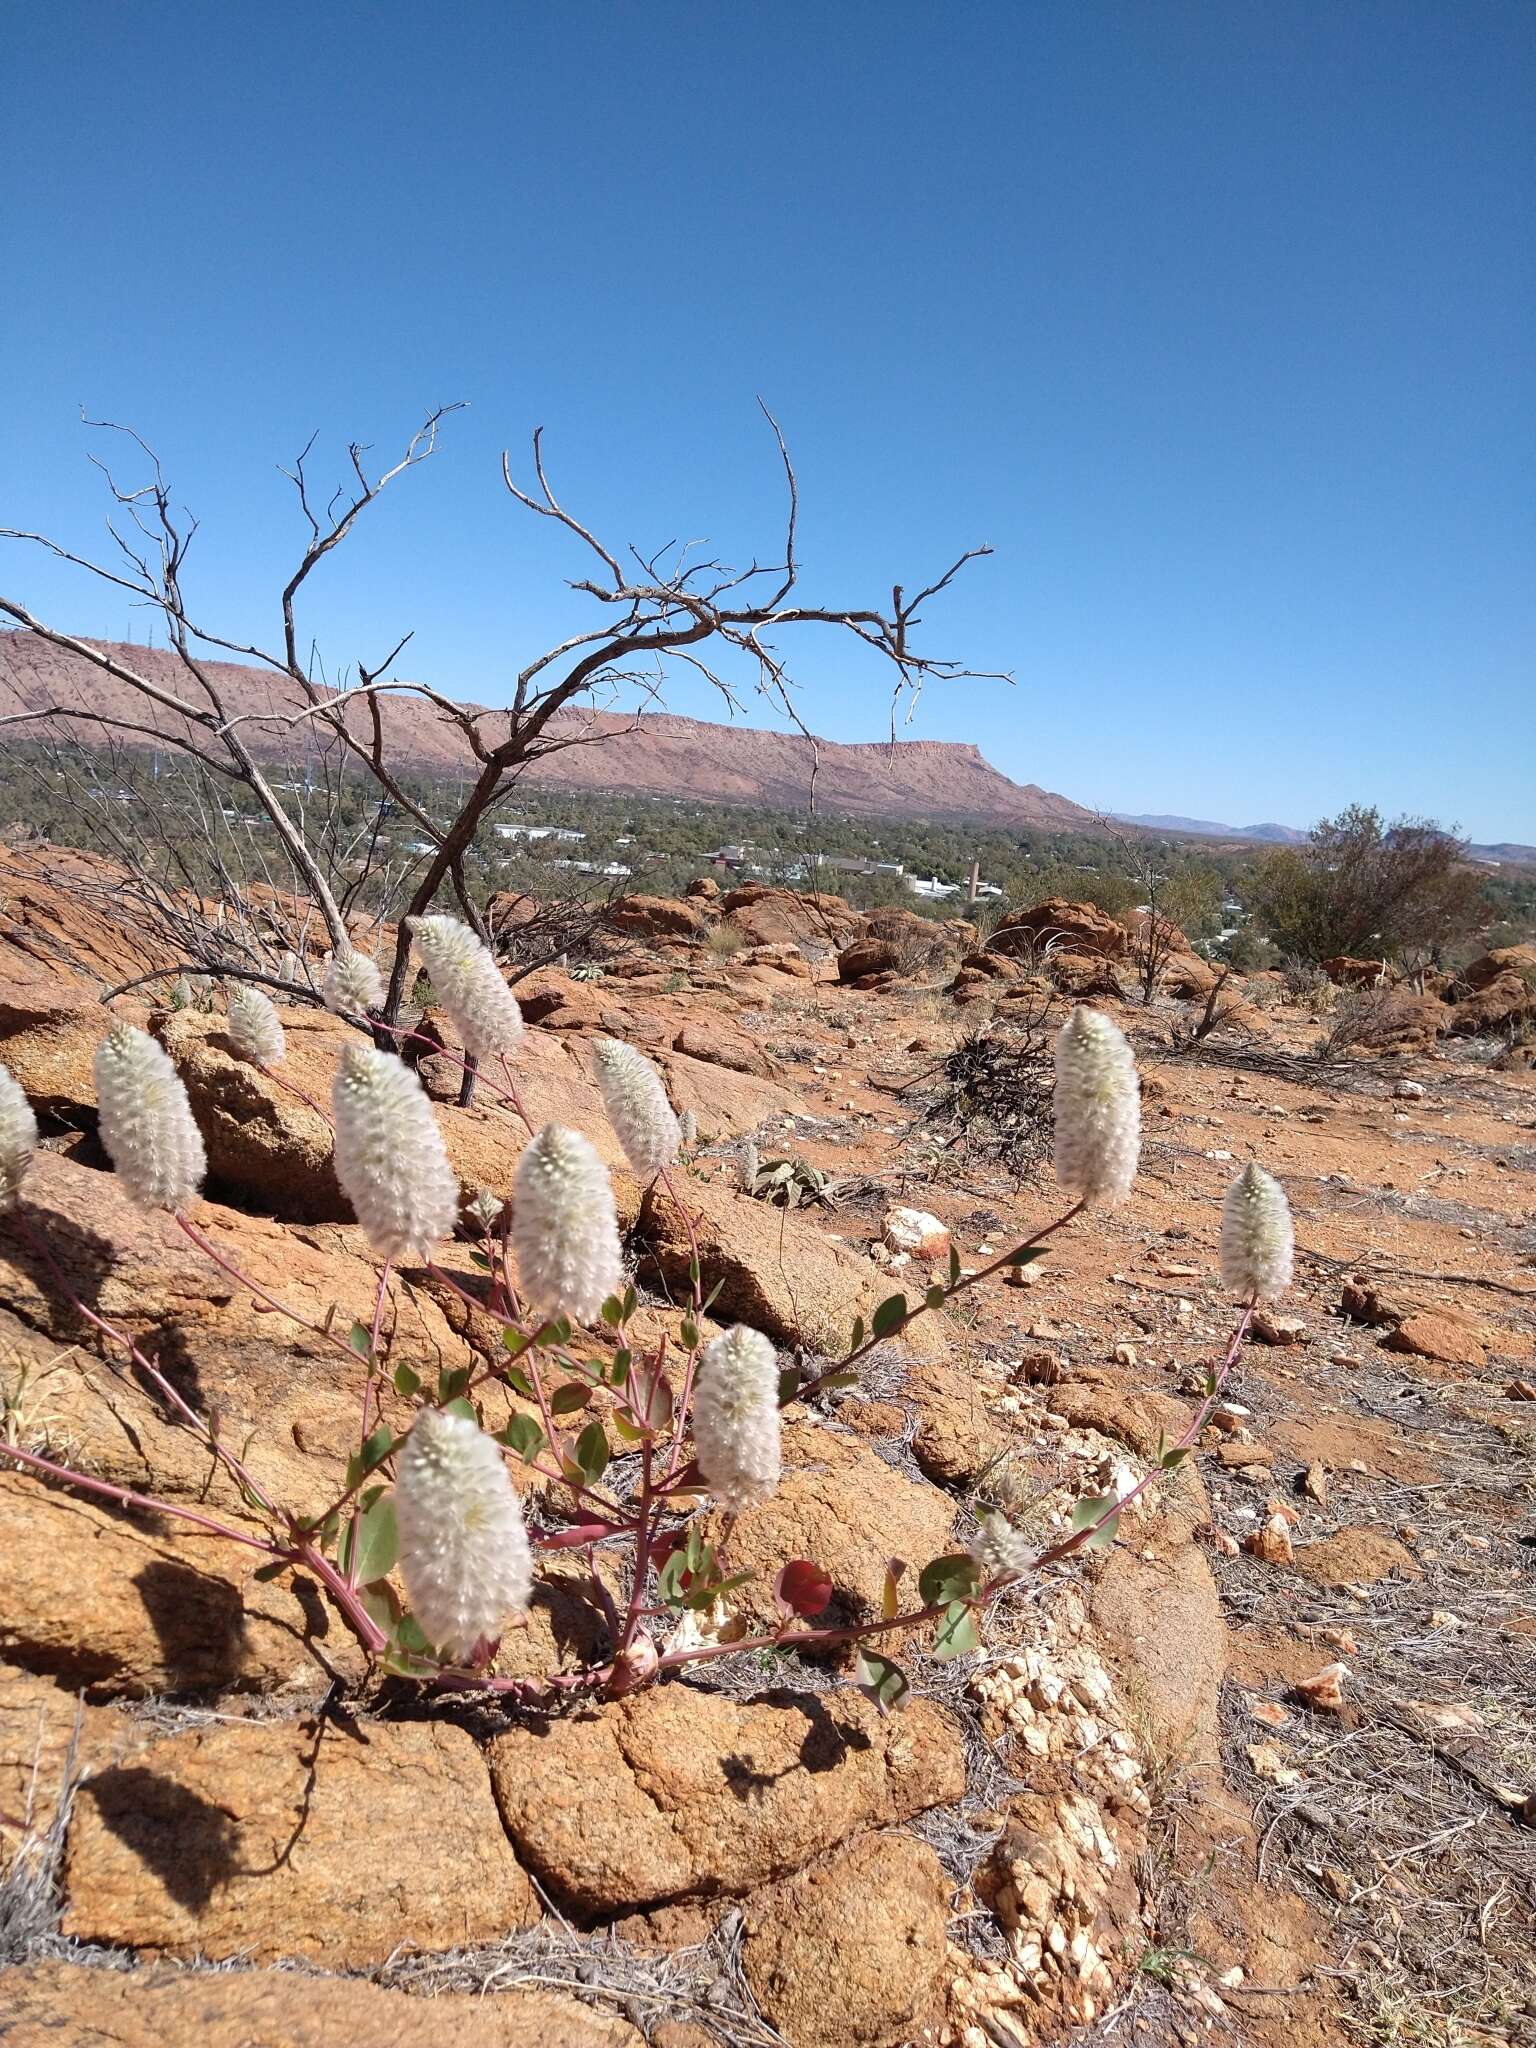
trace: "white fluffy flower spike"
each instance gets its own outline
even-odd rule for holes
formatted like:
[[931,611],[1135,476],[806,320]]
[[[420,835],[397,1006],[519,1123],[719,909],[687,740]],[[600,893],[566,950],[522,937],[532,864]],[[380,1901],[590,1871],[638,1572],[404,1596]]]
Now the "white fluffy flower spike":
[[373,1249],[385,1258],[425,1261],[456,1226],[460,1185],[450,1165],[430,1103],[417,1075],[394,1055],[357,1041],[344,1050],[332,1091],[336,1174]]
[[94,1068],[101,1138],[122,1183],[140,1206],[179,1210],[195,1195],[206,1170],[206,1154],[183,1081],[163,1048],[145,1032],[125,1022],[115,1025],[95,1052]]
[[524,1151],[515,1173],[511,1237],[523,1290],[541,1314],[565,1314],[580,1323],[596,1319],[605,1300],[622,1291],[623,1275],[615,1202],[608,1173],[592,1144],[581,1134],[552,1123],[541,1130]]
[[1009,1575],[1024,1573],[1032,1568],[1036,1553],[1025,1537],[999,1513],[993,1512],[983,1516],[967,1547],[987,1580]]
[[365,1014],[382,1006],[385,993],[383,980],[376,962],[349,946],[332,954],[326,964],[322,982],[322,996],[326,1008],[337,1013]]
[[0,1064],[0,1214],[15,1209],[25,1174],[35,1150],[38,1132],[35,1114],[25,1093],[8,1069]]
[[263,991],[247,983],[235,983],[229,992],[227,1028],[229,1037],[243,1057],[263,1068],[281,1063],[286,1053],[285,1033],[276,1008]]
[[406,925],[438,1000],[458,1032],[467,1058],[495,1057],[509,1053],[525,1033],[521,1011],[492,954],[467,924],[451,916],[439,914],[408,919]]
[[1294,1231],[1288,1199],[1276,1178],[1251,1161],[1230,1185],[1224,1200],[1220,1244],[1220,1266],[1223,1286],[1241,1299],[1277,1299],[1292,1284]]
[[1125,1036],[1109,1018],[1079,1004],[1058,1034],[1055,1055],[1055,1171],[1061,1186],[1084,1202],[1117,1202],[1127,1194],[1136,1175],[1140,1146],[1140,1099],[1134,1055]]
[[609,1118],[632,1168],[642,1180],[650,1180],[676,1159],[682,1139],[680,1124],[667,1098],[661,1077],[649,1060],[627,1043],[608,1037],[596,1037],[593,1046],[594,1070]]
[[413,1615],[436,1650],[449,1662],[465,1664],[497,1640],[508,1621],[528,1611],[533,1568],[522,1508],[498,1446],[467,1417],[427,1408],[418,1415],[399,1455],[394,1495],[399,1541],[399,1565]]
[[758,1331],[738,1325],[705,1345],[700,1357],[691,1419],[699,1469],[713,1496],[733,1512],[769,1497],[777,1488],[781,1474],[780,1424],[777,1356],[773,1344]]

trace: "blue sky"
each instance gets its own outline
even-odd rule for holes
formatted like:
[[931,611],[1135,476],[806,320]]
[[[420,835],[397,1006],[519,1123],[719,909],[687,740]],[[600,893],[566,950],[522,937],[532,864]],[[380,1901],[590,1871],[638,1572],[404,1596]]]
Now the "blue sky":
[[[519,662],[585,620],[561,580],[586,566],[501,490],[497,457],[543,423],[554,481],[572,508],[621,543],[704,536],[733,560],[776,544],[780,483],[755,396],[780,416],[801,473],[806,590],[822,602],[867,602],[983,540],[998,550],[932,612],[932,646],[1018,680],[934,687],[910,732],[977,742],[1005,772],[1110,808],[1305,823],[1356,798],[1457,822],[1476,837],[1536,840],[1533,172],[1536,11],[1526,0],[1015,0],[1013,5],[361,5],[55,4],[9,8],[0,172],[8,276],[0,325],[0,519],[95,546],[104,511],[79,408],[138,426],[202,522],[189,581],[198,609],[240,637],[275,637],[275,598],[299,539],[281,462],[318,427],[317,474],[336,473],[350,435],[391,452],[431,404],[466,399],[432,464],[403,482],[317,580],[305,621],[333,672],[415,628],[407,671],[492,703]],[[806,721],[838,740],[880,736],[888,677],[825,633],[796,651]],[[125,604],[6,545],[0,587],[80,632],[124,636]],[[716,716],[706,684],[679,679],[670,708]]]

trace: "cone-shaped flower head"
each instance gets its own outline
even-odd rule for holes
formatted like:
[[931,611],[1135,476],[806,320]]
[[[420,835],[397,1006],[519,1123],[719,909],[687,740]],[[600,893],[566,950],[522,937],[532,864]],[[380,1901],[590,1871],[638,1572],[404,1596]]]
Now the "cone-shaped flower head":
[[247,983],[236,983],[231,989],[228,1000],[228,1036],[242,1056],[259,1066],[267,1067],[282,1063],[286,1050],[285,1033],[276,1008],[263,991]]
[[1140,1099],[1134,1056],[1126,1037],[1112,1021],[1096,1011],[1079,1004],[1060,1031],[1055,1047],[1055,1173],[1062,1187],[1085,1202],[1118,1202],[1129,1191],[1137,1169],[1140,1145]]
[[531,1557],[522,1508],[497,1445],[468,1417],[426,1408],[417,1417],[399,1455],[394,1495],[399,1542],[399,1565],[413,1615],[439,1654],[453,1663],[468,1663],[479,1645],[493,1644],[509,1620],[527,1612],[531,1590]]
[[1230,1185],[1224,1200],[1220,1244],[1220,1264],[1223,1286],[1242,1299],[1277,1299],[1291,1285],[1295,1234],[1288,1200],[1277,1179],[1251,1161]]
[[682,1134],[657,1070],[643,1055],[625,1042],[606,1037],[597,1037],[593,1046],[594,1069],[607,1113],[632,1169],[642,1180],[650,1180],[676,1159]]
[[101,1139],[124,1186],[139,1205],[179,1210],[195,1195],[206,1170],[206,1155],[183,1082],[163,1048],[145,1032],[124,1022],[115,1025],[95,1052],[94,1069]]
[[686,1109],[678,1117],[680,1145],[690,1151],[698,1145],[698,1126],[696,1113],[691,1109]]
[[739,1163],[742,1190],[749,1195],[754,1195],[759,1174],[759,1153],[755,1140],[749,1136],[743,1140],[739,1154]]
[[7,1068],[0,1064],[0,1213],[6,1213],[15,1208],[24,1176],[35,1150],[38,1132],[35,1116],[26,1094]]
[[1022,1573],[1032,1568],[1036,1553],[1025,1537],[1000,1514],[995,1512],[984,1515],[968,1546],[969,1551],[988,1580],[1011,1574]]
[[734,1512],[769,1497],[777,1488],[781,1474],[780,1426],[777,1355],[771,1342],[758,1331],[738,1325],[708,1343],[700,1355],[692,1413],[692,1425],[699,1469],[713,1497]]
[[356,1041],[344,1050],[332,1092],[336,1174],[373,1249],[385,1258],[426,1260],[455,1227],[459,1204],[459,1183],[448,1160],[432,1108],[417,1075],[392,1054]]
[[407,928],[432,985],[435,998],[451,1020],[469,1058],[496,1057],[510,1052],[525,1032],[521,1011],[492,954],[466,923],[448,915],[433,915],[407,919]]
[[322,995],[325,1006],[332,1012],[362,1014],[378,1009],[384,1001],[384,984],[378,968],[373,960],[350,947],[344,947],[333,954],[326,964],[322,982]]
[[515,1174],[511,1234],[522,1288],[537,1310],[546,1315],[564,1314],[581,1323],[596,1319],[605,1300],[622,1291],[623,1273],[614,1196],[607,1171],[591,1143],[579,1133],[552,1123],[544,1127],[523,1152]]

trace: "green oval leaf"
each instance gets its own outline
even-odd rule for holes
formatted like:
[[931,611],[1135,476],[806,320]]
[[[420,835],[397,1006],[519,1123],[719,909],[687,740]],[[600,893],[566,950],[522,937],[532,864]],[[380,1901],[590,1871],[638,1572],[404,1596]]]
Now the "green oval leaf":
[[941,1556],[932,1560],[922,1568],[919,1577],[919,1592],[923,1606],[964,1599],[978,1591],[981,1583],[981,1568],[968,1553],[955,1553]]
[[1072,1511],[1072,1529],[1075,1534],[1090,1528],[1094,1533],[1077,1547],[1083,1552],[1109,1547],[1115,1541],[1118,1525],[1118,1501],[1114,1495],[1085,1497],[1078,1501]]
[[544,1447],[545,1439],[542,1429],[531,1416],[515,1414],[497,1435],[497,1440],[504,1444],[526,1462],[532,1462]]
[[965,1600],[956,1600],[949,1607],[936,1628],[932,1655],[943,1662],[979,1647],[980,1637],[974,1608]]
[[366,1585],[385,1577],[395,1564],[399,1548],[393,1492],[385,1492],[358,1518],[355,1525],[349,1524],[343,1531],[338,1557],[339,1568],[350,1576],[355,1543],[358,1583]]
[[902,1668],[892,1660],[872,1648],[860,1645],[856,1661],[856,1680],[859,1690],[884,1712],[898,1711],[906,1704],[911,1692],[910,1682]]
[[606,1435],[601,1422],[593,1421],[581,1432],[575,1447],[574,1460],[582,1475],[591,1483],[600,1479],[608,1464],[610,1453]]
[[903,1327],[909,1316],[909,1307],[904,1293],[897,1293],[882,1301],[873,1313],[872,1328],[875,1337],[882,1339],[893,1335]]

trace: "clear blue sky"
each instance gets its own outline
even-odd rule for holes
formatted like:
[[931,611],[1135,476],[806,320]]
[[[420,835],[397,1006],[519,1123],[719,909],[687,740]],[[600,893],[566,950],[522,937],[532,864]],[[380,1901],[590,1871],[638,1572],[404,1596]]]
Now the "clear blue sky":
[[[1355,798],[1458,822],[1476,837],[1536,839],[1536,442],[1535,5],[1506,0],[1012,0],[1012,4],[648,5],[190,4],[15,0],[5,11],[0,519],[95,544],[103,508],[78,408],[132,422],[153,440],[202,525],[189,582],[199,610],[241,635],[275,637],[275,595],[299,535],[277,465],[319,427],[330,473],[352,434],[391,451],[430,404],[468,399],[431,466],[405,482],[321,577],[305,619],[334,672],[415,627],[408,672],[493,703],[518,662],[583,619],[560,579],[586,567],[504,496],[496,457],[542,422],[556,484],[586,519],[624,542],[705,536],[733,559],[774,546],[780,489],[755,394],[780,415],[801,472],[807,589],[823,601],[861,601],[981,540],[999,551],[933,612],[933,644],[1018,679],[932,689],[913,733],[977,741],[1005,772],[1107,807],[1302,824]],[[799,650],[807,722],[839,740],[880,736],[887,677],[824,634]],[[78,631],[124,636],[127,606],[8,545],[0,585]],[[671,707],[714,716],[706,685],[680,681]]]

